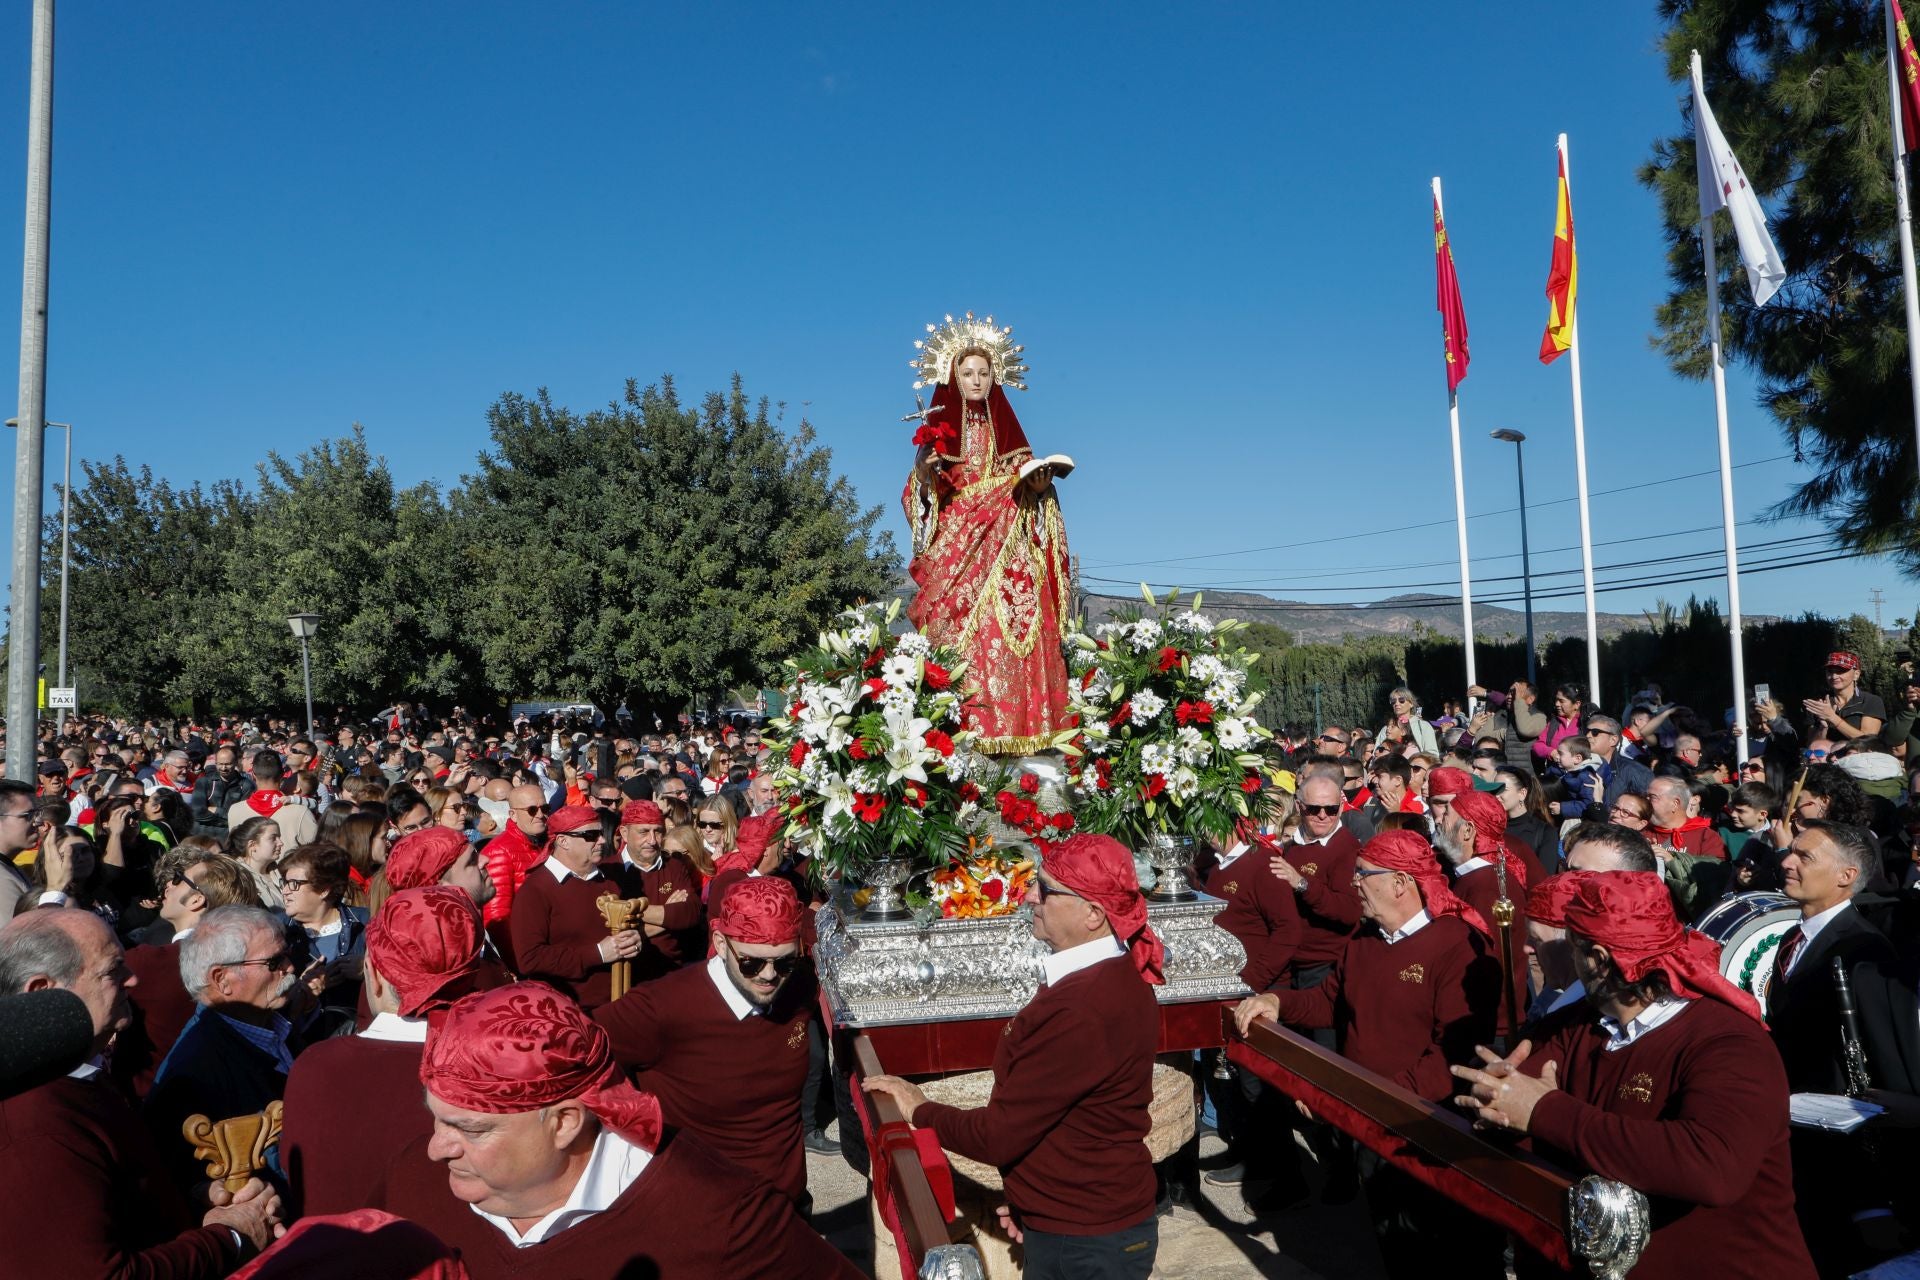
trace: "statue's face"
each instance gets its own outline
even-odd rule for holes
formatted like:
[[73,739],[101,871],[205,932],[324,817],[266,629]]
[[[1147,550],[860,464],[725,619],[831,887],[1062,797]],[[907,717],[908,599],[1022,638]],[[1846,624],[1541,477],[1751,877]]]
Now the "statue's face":
[[985,401],[993,380],[991,363],[985,356],[969,355],[962,360],[955,370],[954,377],[965,400],[972,402]]

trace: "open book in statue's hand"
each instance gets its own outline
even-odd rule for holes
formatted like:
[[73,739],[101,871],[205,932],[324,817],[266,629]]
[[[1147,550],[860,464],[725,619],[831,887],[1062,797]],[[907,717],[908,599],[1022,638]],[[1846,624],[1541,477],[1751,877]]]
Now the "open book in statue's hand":
[[1044,467],[1050,467],[1054,479],[1063,477],[1071,473],[1076,465],[1071,457],[1063,454],[1055,454],[1044,457],[1031,458],[1018,469],[1018,478],[1024,481],[1034,472]]

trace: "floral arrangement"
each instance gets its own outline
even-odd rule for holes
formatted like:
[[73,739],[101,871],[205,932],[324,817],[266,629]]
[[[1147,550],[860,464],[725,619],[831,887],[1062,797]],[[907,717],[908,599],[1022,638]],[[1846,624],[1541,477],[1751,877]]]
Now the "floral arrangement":
[[1098,625],[1090,635],[1074,626],[1067,635],[1071,706],[1079,726],[1057,742],[1078,764],[1076,817],[1081,829],[1110,834],[1138,849],[1153,835],[1228,838],[1238,820],[1251,815],[1250,797],[1260,789],[1261,742],[1271,734],[1252,718],[1261,695],[1246,691],[1250,654],[1226,641],[1244,622],[1210,620],[1199,612],[1200,596],[1185,610],[1175,611],[1178,590],[1159,601],[1143,584],[1142,592],[1152,613],[1117,618]]
[[1046,840],[1063,838],[1075,828],[1075,816],[1070,810],[1046,811],[1040,798],[1040,781],[1034,774],[1024,772],[1011,779],[1004,779],[996,791],[995,804],[1000,820],[1008,827],[1023,833],[1037,844],[1044,846]]
[[932,873],[928,883],[928,898],[941,917],[953,919],[982,919],[1012,914],[1025,899],[1034,879],[1035,869],[1032,861],[1024,858],[1011,858],[994,852],[990,843]]
[[855,880],[878,859],[905,858],[915,870],[942,867],[968,846],[965,825],[978,810],[981,788],[966,779],[972,732],[962,728],[961,658],[917,632],[890,633],[901,608],[897,599],[889,605],[866,604],[841,613],[838,629],[822,632],[815,647],[787,660],[787,714],[770,721],[775,748],[785,757],[773,778],[786,818],[784,829],[826,875]]

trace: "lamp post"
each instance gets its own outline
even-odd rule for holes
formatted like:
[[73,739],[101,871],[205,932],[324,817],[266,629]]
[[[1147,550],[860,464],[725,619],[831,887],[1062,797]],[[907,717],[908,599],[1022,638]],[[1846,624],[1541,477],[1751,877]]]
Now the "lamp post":
[[313,699],[311,681],[309,640],[316,634],[320,619],[318,614],[300,613],[288,616],[287,620],[293,634],[301,643],[307,729],[307,735],[311,739],[314,733]]
[[1531,586],[1526,499],[1524,478],[1523,445],[1526,439],[1524,433],[1511,429],[1499,429],[1490,433],[1492,439],[1511,443],[1515,446],[1521,533],[1523,593],[1525,622],[1527,679],[1531,686],[1536,680],[1536,655]]
[[[70,502],[72,447],[71,424],[43,422],[45,428],[58,428],[65,432],[65,453],[61,510],[62,532],[57,687],[66,687],[68,672],[68,594],[70,563]],[[56,712],[56,733],[63,733],[67,708],[61,707]],[[18,418],[9,418],[4,425],[10,428],[18,428]]]

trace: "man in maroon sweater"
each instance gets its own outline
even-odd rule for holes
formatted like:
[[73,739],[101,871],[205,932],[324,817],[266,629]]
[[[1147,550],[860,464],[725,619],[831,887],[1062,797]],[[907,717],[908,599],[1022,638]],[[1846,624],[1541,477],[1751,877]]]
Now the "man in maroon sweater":
[[440,885],[400,890],[384,903],[367,927],[364,982],[374,1018],[355,1036],[331,1038],[311,1047],[296,1060],[287,1080],[281,1156],[291,1187],[293,1215],[341,1213],[364,1206],[383,1169],[402,1148],[431,1132],[431,1120],[418,1094],[421,1058],[431,1017],[480,984],[482,929],[478,908],[466,891]]
[[1472,1092],[1458,1100],[1480,1123],[1528,1134],[1564,1164],[1633,1186],[1651,1198],[1653,1233],[1633,1272],[1635,1280],[1810,1280],[1816,1273],[1795,1217],[1788,1142],[1788,1086],[1753,999],[1720,976],[1718,943],[1681,928],[1662,878],[1646,871],[1586,875],[1565,908],[1574,964],[1594,1016],[1566,1022],[1538,1047],[1524,1042],[1505,1060],[1484,1049],[1482,1066],[1455,1068]]
[[556,812],[549,823],[549,856],[516,891],[510,921],[512,948],[519,973],[525,978],[549,982],[573,997],[589,1013],[610,1001],[612,964],[620,960],[632,961],[643,952],[643,936],[631,927],[610,935],[597,901],[606,894],[625,899],[642,897],[637,876],[626,866],[604,871],[599,863],[599,848],[605,834],[598,811],[587,805],[569,805]]
[[[1497,920],[1496,904],[1504,892],[1513,912],[1510,935],[1513,964],[1508,978],[1513,988],[1512,1007],[1517,1017],[1529,1007],[1529,972],[1523,956],[1527,937],[1526,897],[1528,877],[1522,862],[1506,841],[1507,815],[1503,804],[1490,793],[1475,791],[1456,796],[1446,819],[1434,832],[1434,846],[1451,870],[1453,892],[1492,926]],[[1502,1000],[1496,1034],[1503,1037],[1510,1035],[1506,1002]]]
[[1129,851],[1107,835],[1077,834],[1049,848],[1034,887],[1032,932],[1049,949],[1043,985],[1009,1024],[994,1057],[994,1088],[988,1105],[966,1111],[929,1101],[917,1087],[895,1076],[873,1077],[863,1087],[894,1096],[909,1120],[934,1131],[943,1147],[1001,1169],[1008,1202],[999,1213],[1013,1240],[1023,1243],[1027,1280],[1066,1280],[1070,1277],[1149,1277],[1157,1251],[1156,1185],[1146,1145],[1159,1019],[1151,985],[1164,982],[1162,945],[1150,927]]
[[433,1122],[432,1138],[411,1144],[391,1165],[374,1197],[378,1206],[427,1228],[456,1250],[474,1280],[578,1280],[582,1277],[648,1276],[666,1280],[849,1280],[859,1273],[803,1222],[787,1199],[707,1148],[694,1134],[665,1128],[658,1101],[621,1078],[605,1033],[567,999],[542,984],[520,983],[463,998],[429,1036],[421,1073]]
[[172,1180],[146,1128],[99,1068],[100,1056],[130,1015],[127,990],[135,984],[111,929],[89,911],[51,907],[17,918],[0,929],[0,993],[62,988],[81,997],[93,1019],[95,1058],[70,1074],[0,1101],[0,1197],[6,1228],[0,1267],[8,1275],[82,1280],[157,1277],[179,1280],[220,1277],[275,1238],[279,1199],[257,1179],[235,1196],[216,1191],[214,1209],[193,1208]]
[[[1352,874],[1371,928],[1355,936],[1329,979],[1311,990],[1278,989],[1247,998],[1236,1010],[1236,1023],[1243,1035],[1255,1019],[1268,1016],[1302,1028],[1335,1027],[1341,1055],[1423,1097],[1439,1102],[1452,1094],[1451,1065],[1474,1060],[1474,1047],[1490,1040],[1501,989],[1498,962],[1489,954],[1489,929],[1481,916],[1452,893],[1426,839],[1413,831],[1388,831],[1367,842]],[[1360,1157],[1362,1179],[1388,1274],[1397,1278],[1431,1275],[1436,1243],[1444,1239],[1463,1275],[1488,1274],[1474,1267],[1498,1258],[1498,1240],[1469,1231],[1444,1199],[1367,1150]]]
[[801,1097],[808,1073],[808,1025],[818,990],[802,956],[800,938],[805,911],[788,883],[772,876],[742,881],[727,897],[725,912],[711,922],[716,954],[703,965],[687,967],[635,988],[594,1015],[609,1035],[615,1060],[636,1073],[635,1085],[659,1098],[667,1122],[699,1136],[710,1148],[768,1182],[806,1213],[810,1207],[802,1142]]
[[1361,919],[1360,899],[1351,874],[1361,845],[1340,822],[1342,799],[1339,783],[1330,775],[1315,770],[1299,786],[1296,808],[1301,820],[1291,839],[1270,856],[1271,871],[1296,891],[1303,932],[1292,964],[1294,985],[1305,989],[1319,984],[1341,956]]
[[621,858],[638,874],[648,905],[640,915],[641,931],[652,949],[668,966],[677,967],[698,956],[705,941],[698,873],[683,855],[663,851],[664,814],[652,800],[627,801],[620,814]]

